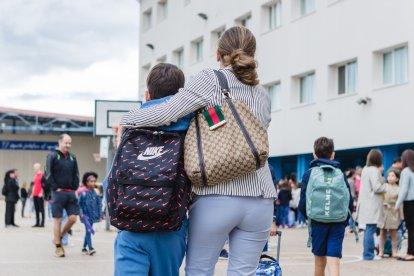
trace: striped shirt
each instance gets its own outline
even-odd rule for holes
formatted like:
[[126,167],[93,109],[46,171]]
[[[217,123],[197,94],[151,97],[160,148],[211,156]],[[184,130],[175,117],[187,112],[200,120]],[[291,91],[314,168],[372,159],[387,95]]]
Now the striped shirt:
[[[169,124],[190,113],[203,108],[209,108],[218,105],[222,105],[224,99],[220,87],[219,82],[212,69],[206,69],[202,71],[187,84],[174,96],[164,103],[151,107],[143,109],[135,109],[130,111],[124,115],[121,121],[121,126],[132,127],[155,127]],[[256,171],[226,182],[220,183],[214,186],[203,187],[193,186],[193,192],[198,195],[214,195],[243,196],[272,198],[276,197],[276,193],[273,183],[268,163],[264,167]],[[226,75],[229,85],[230,91],[230,96],[234,99],[242,101],[251,109],[253,113],[263,125],[267,129],[271,120],[271,113],[270,100],[269,96],[260,85],[252,86],[244,84],[238,80],[232,72],[230,68],[226,68],[221,71]]]

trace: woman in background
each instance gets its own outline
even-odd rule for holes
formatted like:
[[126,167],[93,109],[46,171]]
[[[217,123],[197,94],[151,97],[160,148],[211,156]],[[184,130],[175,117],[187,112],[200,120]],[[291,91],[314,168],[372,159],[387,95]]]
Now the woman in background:
[[13,169],[6,172],[4,180],[4,185],[2,193],[5,195],[6,202],[5,227],[12,226],[17,227],[19,226],[15,224],[14,216],[16,203],[19,199],[19,186],[17,180],[17,175],[18,177],[17,170]]

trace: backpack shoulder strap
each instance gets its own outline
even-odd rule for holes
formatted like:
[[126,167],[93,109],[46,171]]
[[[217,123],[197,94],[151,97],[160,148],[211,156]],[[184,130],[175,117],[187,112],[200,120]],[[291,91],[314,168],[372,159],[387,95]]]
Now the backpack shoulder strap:
[[224,73],[218,70],[213,70],[213,71],[217,77],[218,78],[221,90],[221,91],[226,97],[230,97],[229,93],[230,91],[230,90],[227,79]]

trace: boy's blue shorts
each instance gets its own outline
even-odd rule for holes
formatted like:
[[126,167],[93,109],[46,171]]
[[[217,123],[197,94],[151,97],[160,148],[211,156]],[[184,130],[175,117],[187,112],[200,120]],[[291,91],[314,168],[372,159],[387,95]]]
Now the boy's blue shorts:
[[326,256],[333,257],[342,258],[342,246],[345,233],[345,229],[346,225],[344,222],[336,223],[323,223],[317,222],[312,220],[311,225],[312,249],[312,253],[316,256]]

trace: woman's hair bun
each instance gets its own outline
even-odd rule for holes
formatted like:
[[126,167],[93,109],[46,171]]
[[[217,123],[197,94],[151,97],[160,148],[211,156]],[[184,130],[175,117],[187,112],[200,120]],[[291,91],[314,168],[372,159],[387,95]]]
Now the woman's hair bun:
[[256,70],[257,64],[253,57],[245,53],[243,49],[235,49],[231,54],[229,58],[228,62],[231,66],[236,77],[242,82],[248,85],[257,85],[259,82],[257,78],[257,74]]

